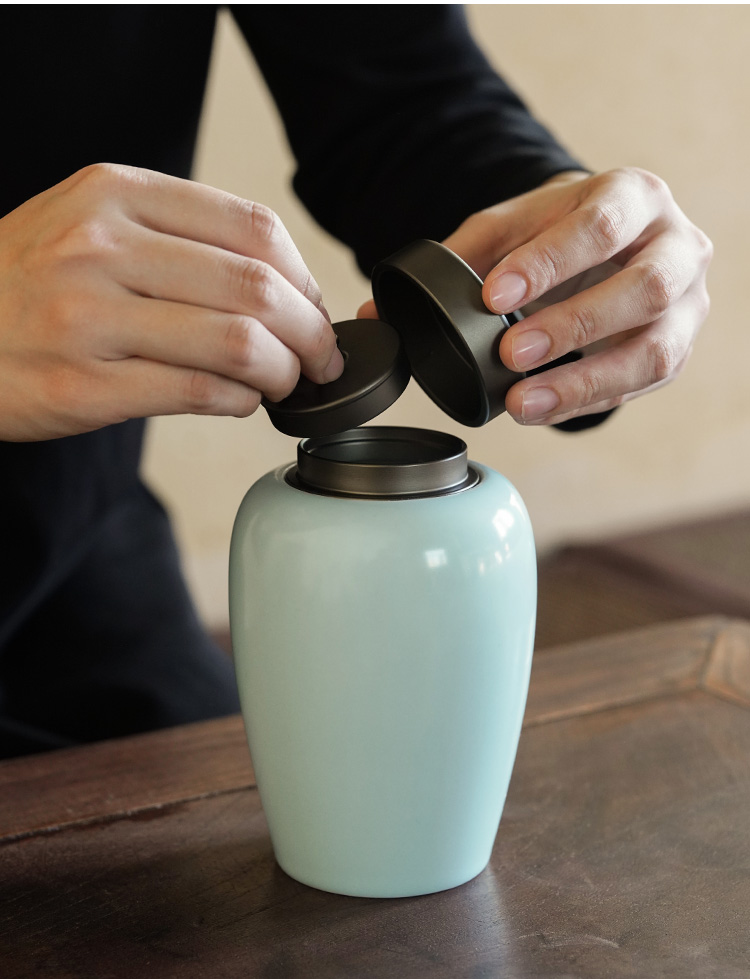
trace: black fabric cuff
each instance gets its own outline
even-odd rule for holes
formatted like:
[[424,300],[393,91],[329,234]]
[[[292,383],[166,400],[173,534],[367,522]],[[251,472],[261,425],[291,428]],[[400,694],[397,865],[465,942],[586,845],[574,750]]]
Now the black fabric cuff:
[[579,416],[560,423],[555,424],[551,427],[563,432],[577,432],[598,426],[608,419],[617,409],[613,408],[606,411],[602,412]]

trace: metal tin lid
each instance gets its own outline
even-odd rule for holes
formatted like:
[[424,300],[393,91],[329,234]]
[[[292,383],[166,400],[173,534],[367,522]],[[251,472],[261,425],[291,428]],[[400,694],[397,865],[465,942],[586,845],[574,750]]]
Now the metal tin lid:
[[428,396],[446,413],[465,426],[480,427],[505,410],[505,396],[510,387],[525,375],[511,371],[502,363],[499,353],[500,339],[509,326],[521,319],[521,314],[498,315],[487,309],[482,298],[482,281],[467,264],[452,251],[434,241],[420,240],[407,246],[376,266],[372,276],[373,294],[380,318],[396,328],[400,334],[413,375]]
[[406,388],[410,377],[409,366],[398,333],[389,325],[378,321],[362,319],[333,324],[346,366],[341,377],[321,386],[302,376],[293,392],[277,404],[264,399],[263,404],[276,428],[288,435],[309,437],[331,435],[356,427],[377,416],[394,402]]
[[466,443],[456,436],[428,430],[401,427],[369,426],[325,437],[303,439],[298,445],[296,466],[287,473],[286,480],[297,488],[324,495],[349,496],[364,498],[397,499],[450,495],[472,487],[480,480],[477,472],[468,465]]
[[466,426],[479,427],[504,411],[506,391],[523,376],[504,367],[499,355],[499,340],[509,325],[521,318],[520,313],[501,316],[490,312],[483,303],[481,279],[455,253],[434,241],[422,240],[413,243],[377,265],[372,275],[373,292],[380,320],[356,320],[333,324],[346,362],[341,378],[321,386],[302,376],[295,390],[281,402],[262,401],[275,427],[288,435],[316,437],[350,430],[374,418],[392,404],[406,388],[411,373],[431,399],[447,414]]

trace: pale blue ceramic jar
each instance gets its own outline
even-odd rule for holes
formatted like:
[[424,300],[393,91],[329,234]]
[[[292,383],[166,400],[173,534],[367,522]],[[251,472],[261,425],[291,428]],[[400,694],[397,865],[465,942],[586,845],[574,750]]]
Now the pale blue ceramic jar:
[[516,753],[529,682],[536,608],[536,561],[531,525],[520,495],[502,475],[466,459],[466,445],[455,437],[422,430],[372,427],[300,443],[297,461],[262,477],[245,495],[234,526],[230,560],[230,612],[236,671],[249,745],[276,858],[287,874],[308,885],[351,896],[394,897],[434,892],[465,883],[485,868],[495,840]]

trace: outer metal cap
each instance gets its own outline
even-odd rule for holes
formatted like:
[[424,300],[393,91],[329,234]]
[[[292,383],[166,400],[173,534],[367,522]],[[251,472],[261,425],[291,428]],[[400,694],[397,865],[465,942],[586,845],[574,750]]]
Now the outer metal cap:
[[326,437],[304,439],[298,446],[297,467],[287,474],[287,481],[299,488],[322,494],[378,498],[406,498],[452,494],[475,485],[480,477],[468,465],[466,444],[455,436],[428,430],[400,427],[366,427]]
[[413,376],[431,399],[449,415],[464,425],[480,427],[505,409],[505,394],[511,386],[524,375],[510,371],[501,361],[498,348],[501,336],[510,325],[521,318],[520,314],[497,315],[489,311],[482,300],[480,278],[455,253],[434,241],[422,240],[409,245],[377,265],[373,273],[373,293],[380,318],[397,329],[403,341]]
[[322,386],[302,377],[293,392],[281,402],[273,403],[264,398],[263,403],[275,427],[286,434],[296,436],[320,436],[334,434],[358,426],[375,417],[392,404],[404,390],[410,378],[409,366],[398,334],[390,325],[378,321],[361,319],[333,324],[345,362],[344,373],[336,380]]

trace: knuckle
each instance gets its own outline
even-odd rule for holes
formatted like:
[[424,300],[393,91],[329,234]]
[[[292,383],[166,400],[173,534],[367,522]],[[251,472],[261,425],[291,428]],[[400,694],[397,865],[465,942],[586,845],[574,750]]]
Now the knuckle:
[[572,349],[579,349],[587,346],[598,338],[597,325],[597,318],[589,306],[582,304],[578,304],[571,309],[568,324],[568,331],[571,338]]
[[525,273],[531,281],[532,292],[536,294],[542,294],[567,278],[565,257],[555,244],[549,242],[538,243],[533,263],[530,263]]
[[107,163],[93,163],[79,170],[77,174],[77,182],[89,185],[99,186],[103,184],[107,184],[114,178],[116,169],[114,165]]
[[606,384],[604,377],[597,371],[590,368],[582,375],[580,382],[581,385],[579,402],[584,405],[588,406],[600,403],[606,398],[605,384]]
[[627,223],[627,218],[622,206],[612,200],[601,200],[587,206],[587,225],[589,233],[598,251],[602,254],[610,257],[622,249],[625,243],[625,230]]
[[227,260],[230,292],[238,300],[255,308],[265,309],[273,305],[274,287],[272,268],[263,262],[253,259],[239,259],[235,256],[230,256]]
[[673,341],[664,336],[650,338],[646,350],[648,377],[650,383],[660,383],[674,377],[683,359],[680,357]]
[[704,285],[697,293],[695,298],[696,310],[697,313],[701,322],[707,318],[710,312],[711,306],[711,301],[710,296]]
[[208,372],[197,369],[189,370],[185,384],[185,394],[184,399],[187,411],[196,414],[210,413],[218,408],[220,404],[222,383],[219,377]]
[[650,193],[666,199],[671,199],[672,195],[668,185],[664,179],[650,171],[639,168],[633,168],[633,172]]
[[118,246],[118,238],[113,227],[102,217],[95,214],[86,217],[62,231],[52,244],[57,258],[64,261],[85,261],[89,263],[102,259],[116,250]]
[[77,327],[84,317],[79,295],[63,290],[57,290],[52,294],[48,296],[45,303],[44,319],[47,325],[53,329],[53,334],[58,344],[63,345],[72,342],[77,331]]
[[698,251],[700,257],[704,268],[710,264],[714,254],[714,246],[712,240],[699,228],[694,225],[695,238]]
[[146,171],[131,166],[102,162],[87,165],[77,172],[78,182],[83,183],[89,188],[98,191],[108,191],[130,184],[142,184],[146,178]]
[[277,214],[265,205],[235,197],[235,207],[237,215],[244,226],[248,235],[255,241],[270,244],[274,244],[283,233],[283,226]]
[[46,347],[66,357],[90,353],[94,350],[101,352],[106,345],[108,335],[101,333],[100,326],[102,318],[101,304],[96,297],[81,289],[71,289],[59,286],[46,290],[39,302],[37,320],[39,328],[44,333]]
[[672,197],[668,184],[665,180],[652,172],[643,168],[634,166],[616,168],[604,174],[609,181],[625,186],[630,186],[634,192],[641,193],[644,189],[650,194],[668,199]]
[[666,264],[658,262],[652,262],[642,267],[641,280],[641,286],[645,302],[646,312],[651,317],[663,314],[678,296],[678,285],[674,273]]
[[235,371],[245,372],[251,368],[256,358],[256,335],[257,325],[255,321],[245,317],[238,316],[230,318],[224,338],[224,359],[228,366]]
[[278,401],[289,395],[296,385],[300,375],[299,360],[288,350],[280,358],[277,353],[269,360],[269,341],[273,342],[260,322],[251,318],[237,316],[230,320],[224,338],[224,356],[223,363],[228,376],[242,380],[252,378],[251,383],[257,383],[261,375],[263,392],[273,401]]

